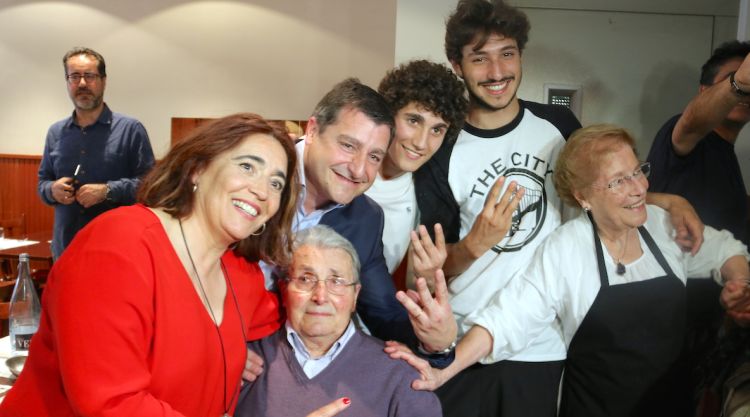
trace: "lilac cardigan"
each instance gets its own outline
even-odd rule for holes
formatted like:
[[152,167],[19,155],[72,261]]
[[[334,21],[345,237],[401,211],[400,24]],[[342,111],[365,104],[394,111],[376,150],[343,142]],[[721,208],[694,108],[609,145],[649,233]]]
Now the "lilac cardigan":
[[419,377],[418,373],[405,362],[391,359],[383,352],[383,342],[357,331],[330,365],[314,378],[308,378],[296,360],[283,328],[276,333],[259,341],[251,343],[250,347],[265,360],[265,371],[255,382],[244,387],[235,413],[235,417],[301,417],[341,397],[351,398],[351,406],[338,415],[344,416],[373,417],[442,417],[439,400],[432,392],[416,391],[410,387],[411,382]]

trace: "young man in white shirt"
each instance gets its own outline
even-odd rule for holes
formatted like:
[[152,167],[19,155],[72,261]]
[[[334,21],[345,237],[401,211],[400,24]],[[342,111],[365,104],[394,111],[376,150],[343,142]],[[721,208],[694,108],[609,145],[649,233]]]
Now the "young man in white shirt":
[[[429,239],[425,228],[421,228],[419,235],[409,232],[418,230],[419,218],[412,173],[426,163],[445,141],[454,141],[465,119],[468,103],[465,97],[464,83],[446,66],[425,60],[416,60],[401,65],[388,72],[380,83],[379,92],[395,112],[396,131],[375,181],[366,194],[382,207],[385,215],[385,223],[383,237],[384,253],[389,272],[393,275],[405,259],[412,235],[419,250],[438,251],[442,244],[439,238],[435,244]],[[412,276],[411,272],[421,275],[432,275],[428,256],[418,257],[405,274]],[[396,280],[400,274],[396,273]]]

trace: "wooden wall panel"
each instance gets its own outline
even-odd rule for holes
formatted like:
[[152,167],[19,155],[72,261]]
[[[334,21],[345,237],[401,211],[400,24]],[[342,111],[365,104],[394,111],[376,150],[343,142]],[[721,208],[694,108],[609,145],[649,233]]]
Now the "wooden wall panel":
[[173,145],[181,140],[188,135],[191,131],[207,121],[212,120],[208,118],[175,118],[174,116],[171,120],[171,139],[170,144]]
[[16,155],[0,154],[0,218],[14,217],[23,214],[26,221],[26,233],[32,233],[52,230],[54,215],[54,211],[51,207],[44,204],[37,195],[37,173],[42,156]]
[[[170,145],[173,145],[186,137],[191,131],[204,123],[214,119],[210,118],[189,118],[173,117],[171,120],[171,138]],[[272,122],[281,124],[292,123],[296,125],[286,125],[287,130],[289,130],[290,126],[294,126],[295,132],[290,132],[295,134],[296,137],[303,136],[307,124],[307,120],[269,120]]]
[[[53,208],[44,204],[37,195],[37,175],[42,155],[26,155],[0,154],[0,219],[11,218],[21,215],[25,216],[27,234],[53,230],[54,212]],[[171,144],[173,144],[186,136],[190,131],[211,118],[172,118]],[[307,121],[294,121],[304,129]],[[274,121],[282,124],[286,121]]]

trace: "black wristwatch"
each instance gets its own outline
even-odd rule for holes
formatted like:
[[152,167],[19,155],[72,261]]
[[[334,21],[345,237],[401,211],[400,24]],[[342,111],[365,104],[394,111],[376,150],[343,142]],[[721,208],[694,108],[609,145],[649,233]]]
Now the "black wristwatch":
[[455,360],[455,351],[456,343],[455,341],[447,348],[438,352],[429,352],[424,349],[420,342],[417,349],[417,355],[428,361],[431,367],[438,369],[442,369],[447,367]]
[[738,85],[735,80],[735,72],[731,72],[729,76],[730,83],[733,88],[735,94],[741,97],[746,97],[750,96],[750,91],[745,91],[741,89]]
[[439,351],[427,351],[421,343],[418,344],[418,350],[421,354],[426,356],[433,355],[446,355],[455,350],[456,345],[456,341],[454,340],[447,348]]

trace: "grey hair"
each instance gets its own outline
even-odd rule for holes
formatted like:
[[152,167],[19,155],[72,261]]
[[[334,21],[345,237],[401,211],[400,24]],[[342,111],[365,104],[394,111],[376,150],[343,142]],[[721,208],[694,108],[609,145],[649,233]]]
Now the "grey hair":
[[360,262],[357,252],[350,241],[345,238],[328,226],[322,225],[316,225],[316,226],[297,232],[295,236],[293,247],[293,252],[303,246],[310,246],[318,248],[333,249],[340,249],[346,252],[350,257],[352,262],[353,276],[355,282],[359,282]]

